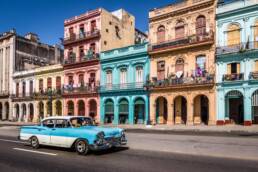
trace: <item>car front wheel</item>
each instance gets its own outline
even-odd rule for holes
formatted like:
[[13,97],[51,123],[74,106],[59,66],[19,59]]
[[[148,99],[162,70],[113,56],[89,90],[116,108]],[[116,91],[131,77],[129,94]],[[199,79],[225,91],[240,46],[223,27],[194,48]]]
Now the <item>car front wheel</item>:
[[39,142],[37,137],[34,136],[30,138],[30,145],[33,147],[31,148],[38,149],[39,147]]
[[89,147],[87,141],[83,140],[79,140],[77,141],[76,142],[75,146],[76,152],[80,155],[86,155],[88,153],[89,149]]

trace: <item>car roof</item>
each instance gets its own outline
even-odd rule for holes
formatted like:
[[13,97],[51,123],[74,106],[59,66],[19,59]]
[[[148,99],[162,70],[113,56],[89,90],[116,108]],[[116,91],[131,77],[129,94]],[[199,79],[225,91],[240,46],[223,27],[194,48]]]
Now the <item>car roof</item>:
[[84,117],[85,118],[89,118],[91,117],[81,116],[50,116],[52,117],[47,117],[42,120],[43,121],[51,119],[63,119],[68,120],[72,118],[79,118]]

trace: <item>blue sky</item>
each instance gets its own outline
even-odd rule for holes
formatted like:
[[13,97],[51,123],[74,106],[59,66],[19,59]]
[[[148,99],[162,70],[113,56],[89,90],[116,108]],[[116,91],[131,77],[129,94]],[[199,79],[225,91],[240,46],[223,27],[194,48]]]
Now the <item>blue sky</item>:
[[120,8],[124,8],[125,9],[136,17],[136,27],[145,32],[148,28],[148,11],[153,8],[163,6],[171,3],[175,0],[1,0],[0,13],[0,33],[10,30],[11,28],[15,28],[17,32],[21,35],[23,35],[28,32],[33,32],[38,34],[42,42],[52,44],[59,42],[59,38],[63,37],[63,23],[64,19],[69,18],[73,16],[81,14],[89,10],[96,9],[94,8],[102,7],[110,11],[113,11]]

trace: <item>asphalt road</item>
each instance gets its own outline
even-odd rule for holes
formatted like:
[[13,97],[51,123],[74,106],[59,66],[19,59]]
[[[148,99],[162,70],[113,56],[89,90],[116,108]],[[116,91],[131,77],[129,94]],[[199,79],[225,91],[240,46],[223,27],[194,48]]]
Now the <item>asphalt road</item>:
[[[241,159],[220,158],[207,156],[187,155],[182,154],[170,153],[163,151],[150,151],[150,149],[146,150],[134,149],[134,144],[130,143],[133,146],[114,149],[102,152],[93,152],[86,156],[80,156],[71,150],[69,149],[64,149],[49,147],[42,147],[36,150],[24,145],[24,144],[15,139],[15,133],[11,137],[0,135],[0,172],[25,172],[29,171],[34,172],[38,172],[42,171],[46,172],[51,171],[51,172],[60,171],[64,172],[67,171],[85,172],[90,171],[95,171],[100,172],[107,171],[114,172],[118,171],[127,172],[153,172],[174,172],[188,171],[195,172],[205,172],[212,171],[216,172],[223,171],[241,172],[248,171],[258,171],[258,161],[245,160]],[[140,139],[131,135],[130,135],[131,139]]]

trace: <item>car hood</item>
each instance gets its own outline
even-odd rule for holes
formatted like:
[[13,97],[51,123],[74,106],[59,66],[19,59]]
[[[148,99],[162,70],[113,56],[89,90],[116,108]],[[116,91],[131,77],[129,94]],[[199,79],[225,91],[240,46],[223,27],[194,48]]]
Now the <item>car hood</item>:
[[124,129],[116,128],[101,127],[97,126],[85,126],[87,127],[82,127],[82,129],[93,130],[91,131],[100,132],[104,132],[105,136],[105,137],[109,137],[120,136],[120,135],[123,130]]

